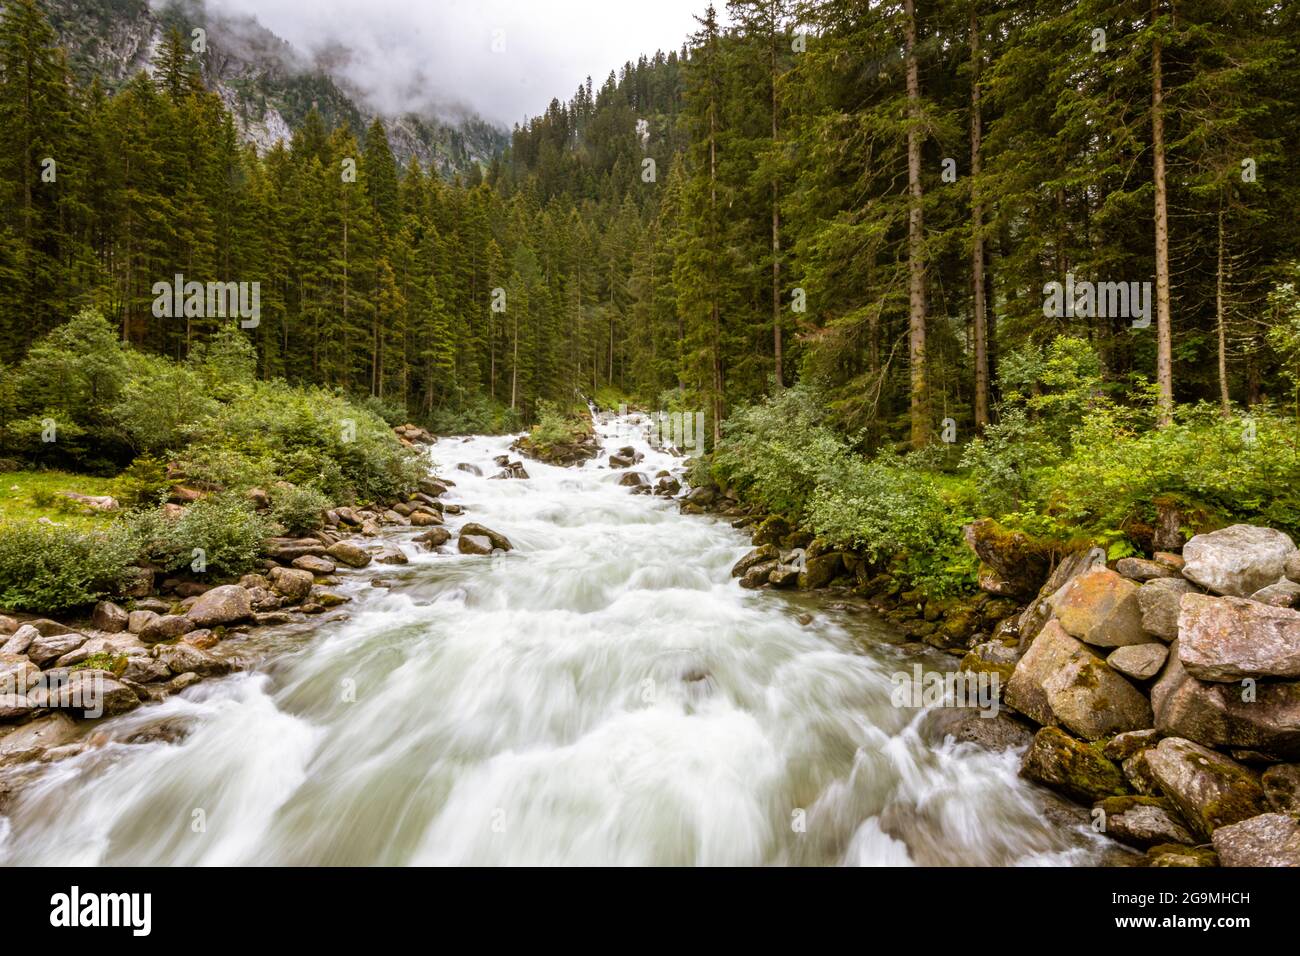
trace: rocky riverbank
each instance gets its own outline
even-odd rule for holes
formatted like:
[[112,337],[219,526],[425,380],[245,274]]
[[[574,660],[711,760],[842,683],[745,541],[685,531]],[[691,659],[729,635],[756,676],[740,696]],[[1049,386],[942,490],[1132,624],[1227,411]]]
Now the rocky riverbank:
[[1006,533],[987,519],[966,527],[966,541],[982,561],[978,594],[945,600],[928,600],[861,555],[832,547],[775,516],[764,516],[714,488],[697,488],[684,498],[682,511],[719,513],[752,532],[755,547],[731,572],[748,588],[829,588],[859,595],[912,638],[961,657],[959,670],[996,679],[1003,711],[997,718],[1026,728],[1023,735],[979,732],[969,738],[1003,747],[1027,740],[1020,773],[1091,809],[1092,828],[1142,852],[1152,866],[1300,866],[1300,610],[1300,553],[1288,535],[1271,528],[1237,525],[1183,539],[1176,525],[1162,537],[1166,550],[1109,562],[1100,547],[1058,554],[1023,535]]
[[[255,630],[336,618],[351,598],[341,592],[342,576],[371,568],[373,585],[384,586],[382,568],[408,564],[409,556],[393,532],[421,529],[404,540],[424,550],[486,555],[513,549],[506,536],[473,522],[463,522],[455,533],[444,525],[448,517],[462,515],[462,506],[440,500],[455,481],[430,475],[402,499],[359,507],[339,506],[323,512],[321,530],[305,537],[273,537],[264,542],[260,569],[229,582],[205,580],[201,573],[159,579],[154,568],[140,568],[127,593],[98,603],[89,613],[57,619],[33,614],[0,614],[0,766],[54,760],[78,752],[96,722],[162,700],[207,678],[225,675],[250,665],[243,652]],[[411,447],[433,444],[434,436],[409,424],[395,429],[398,440]],[[502,477],[527,477],[519,463],[504,462]]]

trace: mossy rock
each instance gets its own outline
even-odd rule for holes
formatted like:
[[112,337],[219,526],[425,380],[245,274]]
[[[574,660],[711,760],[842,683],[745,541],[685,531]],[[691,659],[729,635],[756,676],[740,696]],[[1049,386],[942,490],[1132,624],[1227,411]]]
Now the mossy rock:
[[1036,734],[1022,761],[1020,771],[1022,776],[1041,783],[1074,799],[1089,804],[1097,800],[1127,794],[1129,789],[1120,768],[1104,756],[1099,745],[1083,743],[1056,727],[1043,727]]
[[1034,538],[1024,532],[1007,530],[992,518],[984,518],[965,526],[963,532],[966,543],[975,553],[1004,583],[1006,592],[1026,597],[1036,594],[1051,570],[1053,543]]
[[792,533],[788,522],[780,516],[772,515],[763,520],[756,528],[752,536],[752,543],[756,546],[767,544],[779,545],[782,539]]

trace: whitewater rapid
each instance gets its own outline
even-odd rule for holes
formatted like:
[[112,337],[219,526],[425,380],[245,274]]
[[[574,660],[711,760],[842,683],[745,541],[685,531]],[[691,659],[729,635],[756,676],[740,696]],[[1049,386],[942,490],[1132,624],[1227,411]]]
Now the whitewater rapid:
[[[411,564],[340,573],[353,600],[344,619],[252,635],[264,661],[252,671],[200,684],[166,701],[101,724],[92,747],[62,761],[23,768],[24,780],[0,811],[0,864],[560,864],[801,865],[1084,864],[1096,861],[1097,839],[1046,816],[1047,796],[1018,778],[1016,752],[992,753],[935,734],[922,711],[891,704],[892,676],[920,659],[872,616],[827,608],[809,596],[743,591],[728,571],[750,544],[723,520],[679,515],[674,501],[630,494],[601,458],[573,470],[527,461],[528,480],[491,480],[510,437],[439,440],[430,463],[457,483],[443,499],[466,509],[449,527],[471,519],[509,536],[516,550],[493,558],[427,553],[398,533]],[[624,418],[598,423],[607,450],[631,443],[647,456],[636,468],[651,477],[682,462],[650,446]],[[380,574],[392,589],[368,586]]]

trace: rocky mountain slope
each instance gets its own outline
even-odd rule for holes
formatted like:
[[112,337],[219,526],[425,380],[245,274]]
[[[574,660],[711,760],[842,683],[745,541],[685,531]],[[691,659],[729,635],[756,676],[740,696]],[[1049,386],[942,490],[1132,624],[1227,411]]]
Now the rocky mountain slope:
[[[67,50],[71,67],[84,80],[96,75],[112,91],[141,69],[150,69],[164,33],[175,25],[188,37],[196,26],[205,29],[206,52],[201,55],[205,83],[219,93],[236,119],[242,136],[263,151],[288,137],[315,104],[329,126],[347,122],[360,137],[376,113],[365,104],[364,96],[331,70],[327,57],[310,58],[251,18],[230,17],[205,6],[203,0],[179,0],[151,5],[147,0],[44,0],[44,5]],[[463,173],[492,159],[508,142],[508,132],[476,116],[451,119],[427,115],[383,116],[395,156],[404,164],[411,156],[445,176]]]

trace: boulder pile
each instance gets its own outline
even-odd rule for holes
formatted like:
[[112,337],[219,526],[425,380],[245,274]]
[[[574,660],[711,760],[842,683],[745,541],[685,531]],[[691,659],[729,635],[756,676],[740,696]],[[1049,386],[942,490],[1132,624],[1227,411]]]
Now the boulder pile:
[[[1093,807],[1107,834],[1146,852],[1152,866],[1300,866],[1300,609],[1300,553],[1288,536],[1273,528],[1237,525],[1191,538],[1182,550],[1104,563],[1099,554],[1075,555],[1063,560],[999,644],[1009,673],[1002,702],[1040,727],[1022,760],[1021,774]],[[977,667],[975,650],[961,666]]]

